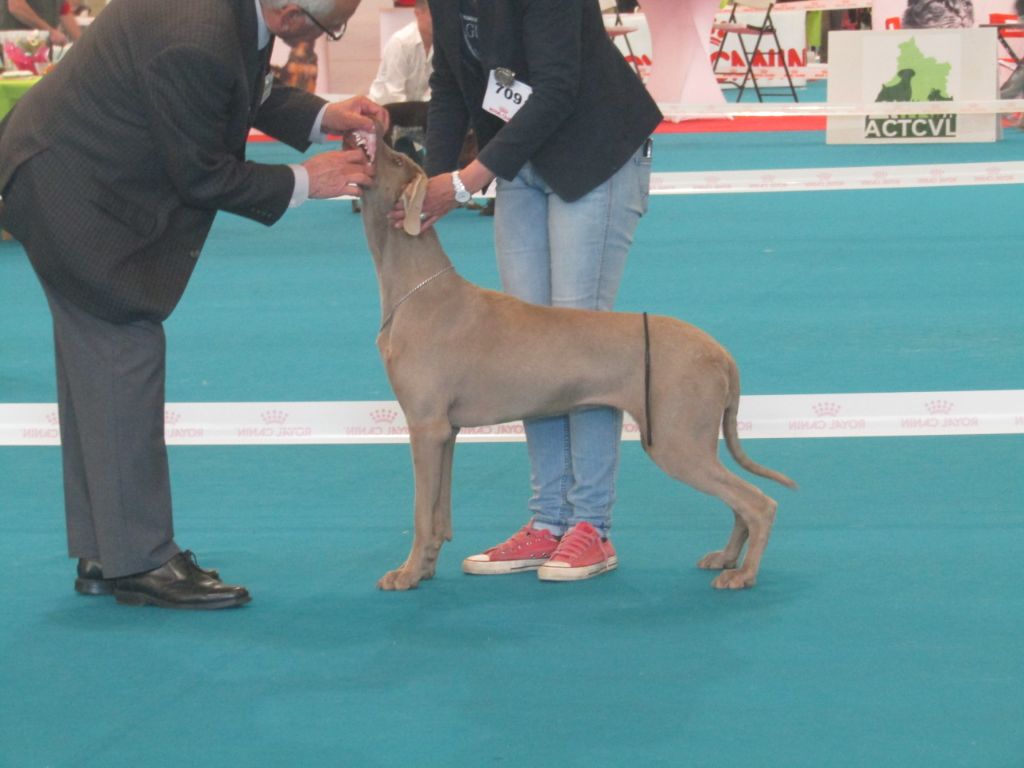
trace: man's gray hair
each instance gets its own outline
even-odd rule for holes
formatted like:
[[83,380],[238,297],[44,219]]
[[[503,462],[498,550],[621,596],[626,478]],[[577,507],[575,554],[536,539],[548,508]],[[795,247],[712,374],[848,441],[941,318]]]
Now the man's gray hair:
[[336,4],[335,0],[260,0],[264,6],[278,9],[290,4],[296,5],[304,9],[315,16],[325,16],[331,13],[334,9]]

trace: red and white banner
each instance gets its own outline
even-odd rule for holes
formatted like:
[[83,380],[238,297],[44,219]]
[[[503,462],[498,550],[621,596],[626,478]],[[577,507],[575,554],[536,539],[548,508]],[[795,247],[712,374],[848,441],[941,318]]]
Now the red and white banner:
[[[764,86],[785,86],[781,61],[784,56],[796,85],[804,85],[811,70],[807,69],[805,12],[799,11],[780,13],[781,6],[773,9],[773,19],[779,35],[782,50],[775,49],[766,38],[761,42],[760,53],[753,57],[759,81]],[[642,13],[620,15],[618,21],[614,15],[605,15],[605,25],[614,42],[628,62],[636,68],[645,83],[649,77],[653,61],[651,36],[646,18]],[[729,34],[721,54],[719,48],[724,34],[719,30],[712,30],[710,41],[710,60],[718,75],[734,79],[737,74],[741,77],[747,66],[737,34]],[[760,23],[764,16],[764,11],[749,10],[737,13],[739,23]],[[728,20],[728,12],[719,12],[715,18],[716,23]],[[753,45],[755,37],[745,36],[745,42],[749,50]]]
[[[758,52],[751,54],[759,83],[764,86],[787,87],[782,62],[786,63],[795,86],[805,86],[808,72],[805,13],[801,11],[778,12],[782,5],[772,9],[772,17],[781,45],[777,49],[771,36],[762,37]],[[718,76],[727,75],[730,82],[742,77],[746,70],[747,59],[743,52],[740,35],[733,33],[725,34],[722,30],[712,29],[712,63]],[[764,21],[765,10],[752,9],[748,11],[737,11],[736,20],[739,24],[759,25]],[[748,51],[752,50],[757,36],[742,35],[743,43]],[[715,19],[716,24],[725,24],[730,14],[724,11],[718,14]],[[718,52],[724,37],[726,43]]]

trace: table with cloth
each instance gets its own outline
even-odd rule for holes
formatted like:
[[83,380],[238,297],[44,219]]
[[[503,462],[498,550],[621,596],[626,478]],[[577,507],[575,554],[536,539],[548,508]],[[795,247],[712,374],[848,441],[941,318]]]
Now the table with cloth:
[[24,94],[30,88],[39,81],[40,76],[28,76],[26,77],[0,77],[0,120],[7,114],[14,105]]

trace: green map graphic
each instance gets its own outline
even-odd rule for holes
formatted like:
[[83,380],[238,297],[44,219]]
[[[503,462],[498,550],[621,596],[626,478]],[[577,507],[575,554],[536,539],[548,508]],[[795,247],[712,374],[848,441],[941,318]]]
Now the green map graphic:
[[898,45],[900,52],[897,62],[897,74],[889,81],[885,83],[876,98],[876,102],[887,101],[925,101],[948,100],[952,98],[948,92],[948,78],[952,65],[924,55],[920,50],[914,38],[910,38],[905,42]]

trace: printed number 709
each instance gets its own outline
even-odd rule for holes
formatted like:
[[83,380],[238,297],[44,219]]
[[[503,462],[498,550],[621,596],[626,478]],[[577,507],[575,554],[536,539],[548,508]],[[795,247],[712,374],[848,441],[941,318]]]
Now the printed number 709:
[[514,91],[511,87],[507,87],[497,84],[495,93],[502,96],[507,100],[511,100],[514,104],[519,105],[523,103],[523,97],[521,93]]

